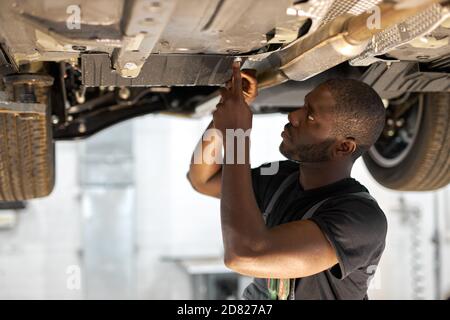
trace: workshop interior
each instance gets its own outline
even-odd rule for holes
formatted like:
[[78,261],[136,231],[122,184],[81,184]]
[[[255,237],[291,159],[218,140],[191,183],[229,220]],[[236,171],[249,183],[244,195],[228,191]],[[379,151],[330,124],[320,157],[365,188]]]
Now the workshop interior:
[[450,1],[439,0],[45,0],[0,0],[0,299],[74,299],[129,299],[238,300],[251,279],[224,266],[219,200],[197,193],[186,178],[192,153],[220,100],[219,90],[231,78],[233,61],[240,60],[243,68],[256,70],[259,94],[250,106],[253,116],[251,167],[284,159],[278,149],[288,113],[302,105],[307,94],[325,80],[335,78],[357,79],[371,86],[382,99],[386,112],[386,124],[377,142],[354,164],[352,176],[366,186],[386,215],[389,224],[385,251],[367,292],[371,300],[450,300]]

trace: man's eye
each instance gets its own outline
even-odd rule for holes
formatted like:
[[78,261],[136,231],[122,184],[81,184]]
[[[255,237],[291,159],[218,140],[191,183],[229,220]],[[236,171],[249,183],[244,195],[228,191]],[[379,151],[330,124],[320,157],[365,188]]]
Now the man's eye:
[[312,115],[308,115],[308,119],[312,121],[314,121],[315,120],[313,116]]

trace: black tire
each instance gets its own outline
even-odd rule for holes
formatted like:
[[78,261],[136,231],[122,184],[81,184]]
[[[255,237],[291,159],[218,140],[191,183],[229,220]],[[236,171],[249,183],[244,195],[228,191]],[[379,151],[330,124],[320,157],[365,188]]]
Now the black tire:
[[17,112],[0,108],[0,201],[20,201],[47,196],[53,190],[55,178],[54,169],[54,144],[52,141],[52,131],[48,112]]
[[370,151],[365,153],[363,157],[365,163],[369,171],[376,181],[388,188],[396,190],[411,191],[424,191],[435,190],[445,186],[450,182],[450,93],[426,93],[428,94],[414,95],[409,99],[417,98],[417,108],[421,108],[421,116],[417,118],[417,132],[409,148],[405,148],[399,162],[394,165],[387,165],[388,161],[383,162],[384,156],[379,157],[383,147],[381,140],[387,138],[382,135],[376,144],[372,147]]

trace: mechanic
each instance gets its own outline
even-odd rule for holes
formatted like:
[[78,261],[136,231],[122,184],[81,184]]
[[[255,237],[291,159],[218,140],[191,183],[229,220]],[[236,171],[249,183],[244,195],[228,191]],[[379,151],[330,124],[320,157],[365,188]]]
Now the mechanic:
[[[212,129],[214,134],[200,140],[193,155],[187,177],[194,189],[203,194],[221,199],[221,222],[225,265],[235,272],[255,278],[243,293],[243,299],[367,299],[367,290],[385,246],[387,222],[383,212],[364,186],[350,176],[354,161],[373,145],[383,130],[385,119],[385,108],[378,94],[369,86],[357,80],[345,79],[329,79],[307,94],[304,105],[289,113],[279,150],[289,160],[266,164],[252,169],[250,163],[250,135],[245,137],[245,161],[236,161],[238,148],[228,143],[236,138],[229,132],[239,129],[246,131],[252,128],[252,114],[249,104],[257,97],[257,81],[252,73],[240,70],[240,63],[234,62],[232,78],[221,91],[221,100],[207,129]],[[203,156],[200,162],[194,159],[199,153]],[[218,145],[221,161],[216,161]]]

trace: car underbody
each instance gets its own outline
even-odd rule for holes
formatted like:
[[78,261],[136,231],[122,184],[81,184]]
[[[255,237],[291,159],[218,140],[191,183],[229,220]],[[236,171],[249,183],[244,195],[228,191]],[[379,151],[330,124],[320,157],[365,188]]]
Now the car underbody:
[[[252,106],[255,113],[286,112],[300,105],[305,94],[323,80],[333,77],[349,77],[361,80],[372,86],[386,102],[389,111],[385,130],[378,145],[364,157],[369,169],[378,181],[389,188],[401,190],[432,190],[445,186],[450,180],[449,155],[450,25],[450,2],[422,0],[409,1],[353,0],[183,0],[146,1],[102,0],[96,1],[6,0],[0,2],[0,136],[5,141],[0,149],[7,155],[0,159],[0,200],[23,200],[47,195],[52,190],[54,181],[54,141],[84,138],[118,122],[149,113],[161,112],[191,117],[200,117],[214,111],[219,89],[231,76],[231,64],[237,58],[242,60],[244,69],[256,69],[261,94]],[[411,152],[425,152],[436,149],[435,143],[442,145],[421,172],[422,177],[411,172],[417,165],[411,158]]]

